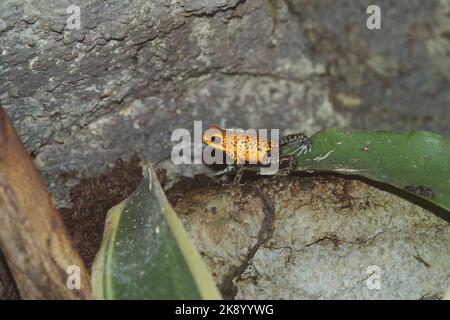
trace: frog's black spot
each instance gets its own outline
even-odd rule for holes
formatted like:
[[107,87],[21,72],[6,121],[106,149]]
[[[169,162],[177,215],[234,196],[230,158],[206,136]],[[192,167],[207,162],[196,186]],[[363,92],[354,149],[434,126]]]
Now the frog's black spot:
[[405,185],[403,188],[404,190],[415,194],[421,196],[433,198],[435,197],[433,190],[427,187],[419,185]]

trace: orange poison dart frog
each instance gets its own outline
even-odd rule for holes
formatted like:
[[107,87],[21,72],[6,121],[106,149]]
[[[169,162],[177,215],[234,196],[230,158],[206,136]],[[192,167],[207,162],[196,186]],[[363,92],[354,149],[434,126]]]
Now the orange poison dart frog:
[[[202,137],[203,142],[214,149],[219,150],[233,160],[232,164],[227,166],[224,170],[216,173],[215,176],[219,176],[235,170],[236,172],[234,183],[239,183],[242,177],[246,165],[266,165],[270,161],[278,161],[280,168],[276,175],[287,175],[293,171],[297,165],[297,157],[302,153],[311,151],[311,142],[309,137],[302,133],[292,134],[280,138],[278,143],[274,143],[269,139],[261,137],[256,134],[241,131],[224,129],[215,125],[211,125],[204,133]],[[299,146],[290,154],[286,156],[276,157],[272,156],[274,150],[279,151],[280,147],[294,144],[295,142]]]

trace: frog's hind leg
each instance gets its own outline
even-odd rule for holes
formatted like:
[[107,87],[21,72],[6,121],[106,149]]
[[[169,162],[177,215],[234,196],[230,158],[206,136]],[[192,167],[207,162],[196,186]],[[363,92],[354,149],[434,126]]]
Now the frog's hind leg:
[[295,133],[297,134],[293,134],[287,135],[285,136],[280,139],[280,146],[282,147],[296,143],[298,144],[297,148],[291,153],[297,157],[304,153],[309,152],[311,151],[312,145],[311,141],[309,137],[302,133]]
[[311,143],[310,138],[306,135],[302,133],[294,133],[296,134],[291,134],[284,136],[280,138],[280,145],[281,147],[289,145],[296,142],[299,142],[306,145],[310,145]]

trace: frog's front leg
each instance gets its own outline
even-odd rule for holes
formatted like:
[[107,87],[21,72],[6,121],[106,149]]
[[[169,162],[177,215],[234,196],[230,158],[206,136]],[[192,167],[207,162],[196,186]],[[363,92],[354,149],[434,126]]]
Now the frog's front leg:
[[231,172],[236,171],[236,173],[234,179],[234,183],[237,184],[239,183],[243,175],[245,168],[243,165],[235,164],[229,164],[224,169],[213,174],[213,177],[217,177],[219,178]]
[[297,134],[293,134],[287,135],[285,136],[280,139],[280,147],[282,147],[293,144],[294,143],[298,143],[298,147],[291,153],[297,156],[297,157],[306,152],[307,152],[311,151],[312,145],[311,141],[309,137],[302,133],[295,133]]

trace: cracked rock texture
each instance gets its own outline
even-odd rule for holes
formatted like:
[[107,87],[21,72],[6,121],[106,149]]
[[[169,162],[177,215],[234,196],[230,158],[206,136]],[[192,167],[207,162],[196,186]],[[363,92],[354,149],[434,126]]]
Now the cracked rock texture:
[[[442,133],[450,133],[448,106],[450,102],[450,0],[377,1],[382,10],[382,30],[369,31],[366,27],[366,8],[372,1],[348,0],[261,0],[255,1],[233,0],[71,1],[6,1],[0,2],[0,102],[11,116],[20,135],[41,170],[58,206],[70,206],[68,191],[83,176],[90,176],[102,172],[119,158],[128,159],[134,152],[157,163],[169,158],[172,145],[170,135],[175,128],[193,129],[193,120],[239,127],[280,128],[283,133],[302,131],[311,134],[318,130],[332,126],[371,129],[427,129]],[[69,30],[66,24],[68,6],[79,4],[81,29]]]
[[[239,186],[227,185],[217,185],[207,180],[190,179],[180,182],[168,191],[168,197],[210,268],[225,298],[248,299],[440,299],[450,284],[450,224],[430,212],[390,193],[374,188],[362,182],[345,178],[294,177],[277,178],[274,183],[266,179]],[[372,288],[379,274],[380,289]],[[381,272],[373,274],[375,268]]]

